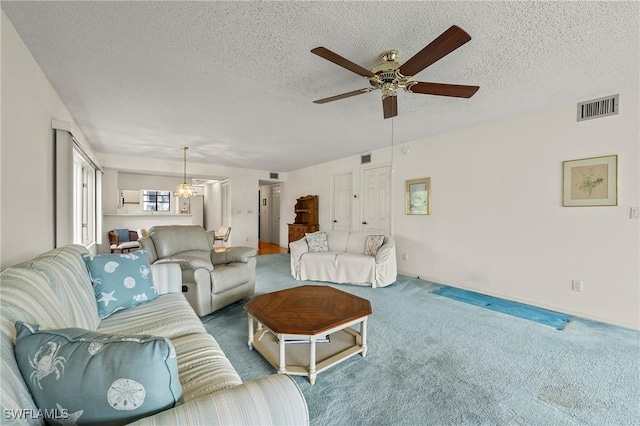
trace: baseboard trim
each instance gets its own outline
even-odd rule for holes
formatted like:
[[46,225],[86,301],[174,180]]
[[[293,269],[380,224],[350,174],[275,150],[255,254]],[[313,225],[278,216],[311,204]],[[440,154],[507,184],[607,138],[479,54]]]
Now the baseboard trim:
[[640,321],[636,324],[627,324],[608,318],[586,312],[552,304],[541,303],[524,298],[498,292],[493,292],[454,283],[450,283],[429,277],[416,275],[416,274],[398,271],[399,274],[438,284],[484,294],[487,295],[500,298],[511,301],[522,303],[541,308],[563,313],[585,319],[612,325],[636,331],[640,331]]

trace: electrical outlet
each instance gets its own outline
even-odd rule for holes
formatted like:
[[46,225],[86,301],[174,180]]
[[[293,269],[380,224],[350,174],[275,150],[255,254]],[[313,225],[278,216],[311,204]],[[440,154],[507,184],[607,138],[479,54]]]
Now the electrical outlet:
[[583,282],[580,280],[572,280],[572,289],[573,291],[582,292],[583,288]]
[[408,255],[407,253],[403,253],[402,256],[402,260],[404,261],[408,261]]

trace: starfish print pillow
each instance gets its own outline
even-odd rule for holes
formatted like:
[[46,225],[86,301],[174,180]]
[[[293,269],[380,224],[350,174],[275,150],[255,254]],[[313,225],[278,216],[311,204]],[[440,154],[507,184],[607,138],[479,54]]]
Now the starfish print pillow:
[[105,255],[92,256],[83,253],[82,257],[88,269],[97,303],[99,317],[103,319],[120,310],[129,308],[155,299],[157,295],[153,283],[149,260],[146,250],[139,250],[123,254],[117,253]]

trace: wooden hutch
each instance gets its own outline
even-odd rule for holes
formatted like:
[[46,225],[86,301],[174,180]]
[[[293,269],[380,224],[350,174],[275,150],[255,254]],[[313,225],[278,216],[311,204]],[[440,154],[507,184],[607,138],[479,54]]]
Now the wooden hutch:
[[294,208],[295,216],[296,214],[294,223],[288,224],[288,242],[290,243],[305,237],[305,233],[311,233],[319,230],[318,217],[318,195],[309,195],[298,198]]

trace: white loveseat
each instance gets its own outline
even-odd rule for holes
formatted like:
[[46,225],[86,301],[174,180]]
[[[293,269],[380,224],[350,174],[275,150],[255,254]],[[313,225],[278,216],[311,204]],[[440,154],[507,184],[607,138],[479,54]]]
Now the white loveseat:
[[397,275],[397,268],[395,244],[393,237],[385,234],[382,246],[378,250],[375,256],[365,254],[365,246],[367,239],[373,233],[365,231],[326,231],[328,251],[324,252],[310,252],[306,238],[290,243],[291,263],[291,274],[297,280],[308,280],[361,285],[374,287],[384,287],[396,281]]

